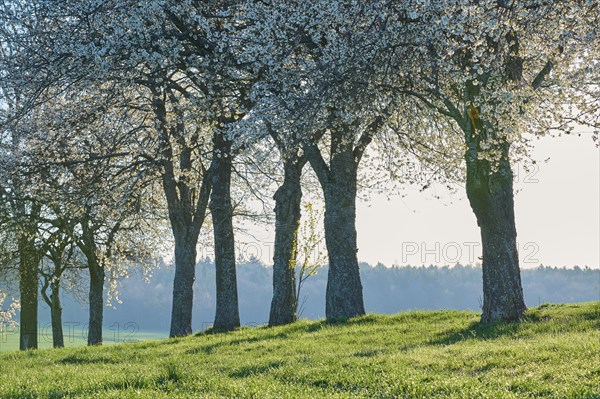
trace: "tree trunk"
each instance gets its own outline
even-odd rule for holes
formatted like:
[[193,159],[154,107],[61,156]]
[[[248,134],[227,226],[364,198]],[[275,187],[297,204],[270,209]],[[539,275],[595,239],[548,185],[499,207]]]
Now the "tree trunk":
[[325,231],[325,237],[329,260],[329,268],[326,292],[326,319],[333,321],[340,320],[365,314],[363,299],[363,294],[357,257],[356,206],[357,182],[357,165],[355,161],[352,146],[343,142],[341,137],[332,147],[332,152],[328,182],[324,185],[325,209],[324,225]]
[[[163,187],[167,203],[170,221],[175,241],[175,274],[173,286],[173,297],[171,317],[170,337],[186,336],[192,333],[193,287],[195,276],[195,268],[197,252],[196,247],[200,230],[203,224],[209,199],[211,187],[211,173],[205,172],[199,187],[193,177],[196,169],[204,169],[200,160],[194,165],[194,153],[199,139],[197,133],[191,135],[189,142],[185,139],[186,133],[183,113],[176,105],[177,101],[174,97],[170,97],[175,103],[173,111],[177,119],[176,127],[170,128],[167,119],[167,110],[164,98],[160,91],[153,87],[153,105],[159,128],[163,172],[162,177]],[[174,154],[172,140],[176,141],[181,148]],[[175,165],[176,159],[178,172],[176,178]]]
[[513,177],[508,156],[508,144],[504,142],[501,146],[502,157],[496,171],[492,167],[490,161],[477,158],[477,151],[473,145],[466,153],[467,169],[467,179],[466,188],[470,204],[476,216],[481,233],[483,253],[483,310],[481,321],[488,322],[497,320],[514,321],[521,319],[526,309],[523,297],[516,240],[516,231],[514,211],[513,184]]
[[213,222],[216,275],[216,294],[217,298],[215,320],[212,328],[221,331],[230,331],[240,326],[237,289],[235,254],[235,245],[232,216],[233,210],[230,193],[230,188],[232,168],[231,142],[226,140],[221,134],[217,133],[214,138],[214,146],[213,165],[210,169],[213,171],[210,207]]
[[[59,271],[59,275],[42,274],[44,278],[41,290],[41,295],[43,299],[50,308],[53,343],[53,347],[56,348],[64,347],[64,339],[62,325],[62,309],[60,299],[60,263],[55,261],[55,271]],[[50,296],[48,296],[47,291],[50,286],[51,290]]]
[[195,279],[195,268],[197,253],[196,245],[197,243],[197,235],[190,234],[191,226],[183,226],[178,229],[174,229],[175,241],[175,273],[173,289],[173,298],[171,318],[170,337],[186,336],[192,334],[193,287]]
[[301,175],[303,163],[300,163],[293,157],[285,162],[285,169],[284,182],[275,193],[274,198],[276,203],[275,210],[275,232],[273,278],[273,295],[271,306],[269,322],[270,326],[287,324],[293,322],[297,319],[296,309],[298,299],[296,295],[296,272],[297,238],[301,214],[301,199],[302,195],[301,184]]
[[38,273],[36,249],[33,239],[24,235],[19,238],[18,246],[19,254],[20,300],[21,304],[20,313],[20,350],[34,349],[38,349]]
[[51,285],[51,294],[50,298],[51,302],[51,317],[53,340],[53,348],[60,348],[64,347],[64,339],[62,321],[62,310],[60,298],[60,286],[59,282],[52,282]]
[[103,307],[104,303],[103,299],[105,272],[95,257],[88,258],[88,264],[90,275],[89,300],[89,314],[88,337],[88,346],[98,345],[102,345],[103,340],[102,335],[103,311]]

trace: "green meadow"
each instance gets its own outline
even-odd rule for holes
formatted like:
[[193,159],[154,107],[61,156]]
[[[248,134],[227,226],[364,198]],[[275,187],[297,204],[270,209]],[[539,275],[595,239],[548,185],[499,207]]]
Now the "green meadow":
[[329,398],[600,398],[600,302],[561,305],[545,305],[527,310],[525,322],[479,325],[479,315],[472,312],[442,311],[414,311],[390,316],[370,315],[334,324],[321,321],[302,321],[283,327],[244,328],[230,333],[201,333],[187,338],[158,340],[97,347],[83,347],[0,353],[0,398]]
[[[104,345],[110,345],[126,343],[131,343],[143,341],[164,339],[169,334],[164,332],[136,331],[129,331],[121,329],[108,328],[103,331],[104,341]],[[81,347],[87,344],[86,332],[80,327],[71,327],[67,324],[64,329],[64,337],[65,347]],[[19,350],[19,330],[8,327],[5,331],[0,331],[0,352],[10,352]],[[40,349],[47,349],[52,348],[52,335],[50,327],[44,327],[39,330],[38,343]]]

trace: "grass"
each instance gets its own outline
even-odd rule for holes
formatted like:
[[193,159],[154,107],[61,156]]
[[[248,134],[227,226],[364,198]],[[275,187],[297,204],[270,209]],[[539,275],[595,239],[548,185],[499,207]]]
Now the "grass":
[[[109,328],[103,331],[104,345],[111,345],[126,342],[134,342],[163,339],[169,334],[147,331],[136,331],[133,333],[129,331],[121,331]],[[64,328],[64,342],[66,347],[80,347],[87,345],[87,332],[82,330],[81,326]],[[19,331],[10,328],[4,331],[0,331],[0,353],[16,351],[19,349]],[[52,335],[50,327],[46,326],[40,330],[38,338],[38,345],[40,349],[47,349],[52,348]]]
[[304,321],[278,328],[244,328],[228,334],[201,334],[187,338],[117,345],[101,348],[72,348],[0,354],[0,398],[323,398],[600,398],[600,302],[566,305],[545,305],[529,310],[526,322],[480,325],[477,313],[452,311],[408,312],[392,316],[370,315],[337,324]]

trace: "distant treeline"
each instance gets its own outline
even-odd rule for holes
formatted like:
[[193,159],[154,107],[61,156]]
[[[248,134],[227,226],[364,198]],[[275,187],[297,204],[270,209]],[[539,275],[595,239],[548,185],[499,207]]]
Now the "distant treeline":
[[[458,265],[451,267],[418,266],[387,267],[383,265],[371,266],[365,263],[360,263],[366,310],[375,313],[395,313],[406,310],[429,309],[481,310],[482,294],[482,271],[480,267]],[[154,272],[149,284],[140,276],[134,276],[123,282],[121,298],[124,302],[106,310],[104,323],[106,328],[115,324],[136,323],[141,330],[163,331],[168,334],[170,320],[171,298],[174,268],[164,266]],[[534,269],[523,269],[522,276],[525,298],[528,306],[537,306],[543,303],[562,303],[600,300],[600,270],[576,267],[571,269],[541,266]],[[238,265],[238,281],[241,321],[243,325],[267,324],[272,293],[272,268],[258,262],[246,262]],[[209,259],[197,264],[194,303],[193,330],[201,330],[211,325],[215,310],[215,266]],[[325,289],[327,281],[327,267],[323,267],[318,274],[308,279],[302,289],[302,317],[312,319],[323,318],[325,314],[324,305]],[[65,294],[64,303],[64,323],[87,323],[86,305],[80,305]],[[41,320],[49,321],[48,307],[43,302],[40,306]]]

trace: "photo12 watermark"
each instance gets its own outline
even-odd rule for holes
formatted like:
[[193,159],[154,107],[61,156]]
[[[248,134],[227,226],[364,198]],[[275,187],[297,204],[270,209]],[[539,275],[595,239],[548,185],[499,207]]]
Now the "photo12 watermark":
[[[131,321],[125,322],[115,322],[110,325],[103,327],[103,341],[106,343],[131,343],[140,341],[140,328],[138,323]],[[61,324],[62,330],[63,343],[75,345],[79,343],[84,344],[87,342],[88,334],[88,324],[76,321],[66,321]],[[20,332],[19,326],[14,323],[0,322],[0,350],[2,350],[2,346],[11,346],[17,344],[17,348]],[[38,343],[43,344],[53,344],[53,328],[52,323],[39,323],[37,329]]]
[[[540,164],[537,162],[517,162],[510,166],[513,173],[513,183],[517,184],[521,183],[526,184],[535,184],[540,183],[539,175],[540,169]],[[426,168],[420,162],[409,162],[399,166],[396,170],[397,175],[402,176],[421,176],[423,181],[430,181],[435,179],[436,173],[430,169]]]
[[[450,265],[458,263],[469,264],[481,263],[483,261],[482,252],[482,244],[479,242],[447,242],[443,243],[439,242],[430,243],[424,242],[401,242],[401,264],[443,264]],[[536,257],[540,249],[538,244],[534,242],[527,242],[521,246],[518,242],[517,247],[520,263],[524,264],[539,265],[541,261]]]

